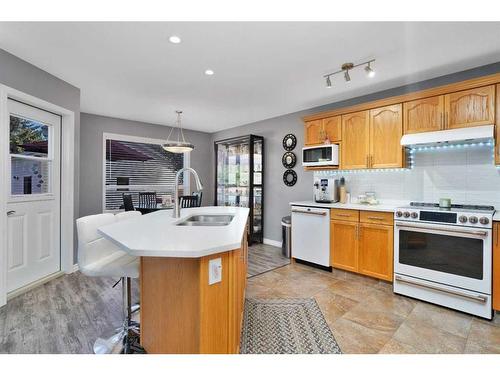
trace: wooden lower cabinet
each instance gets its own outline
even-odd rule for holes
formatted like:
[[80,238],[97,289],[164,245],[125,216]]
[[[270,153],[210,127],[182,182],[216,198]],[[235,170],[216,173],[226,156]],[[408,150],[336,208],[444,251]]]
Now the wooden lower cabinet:
[[[357,215],[361,219],[354,221],[339,220],[335,219],[330,221],[330,252],[331,266],[337,268],[389,281],[393,280],[393,222],[392,215],[385,212],[361,211],[352,210],[355,216]],[[332,209],[331,217],[336,217],[334,213],[340,210]]]
[[[244,306],[248,256],[247,239],[245,235],[241,248],[200,258],[175,258],[141,257],[141,278],[140,282],[141,294],[141,343],[149,354],[226,354],[239,353],[239,348]],[[222,280],[209,286],[208,279],[209,261],[215,258],[221,258],[222,266]]]
[[393,275],[393,239],[394,235],[393,226],[374,224],[359,223],[359,251],[358,272],[362,274],[389,281],[392,281]]
[[492,302],[494,310],[500,310],[500,238],[500,222],[495,222],[493,228],[493,281]]
[[358,270],[358,223],[354,222],[331,220],[330,229],[330,254],[331,264],[333,267],[355,272]]

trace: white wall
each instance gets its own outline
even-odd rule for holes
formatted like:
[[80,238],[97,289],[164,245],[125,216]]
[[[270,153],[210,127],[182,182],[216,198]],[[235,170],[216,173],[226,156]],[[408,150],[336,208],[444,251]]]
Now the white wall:
[[410,200],[430,202],[438,202],[439,198],[451,198],[453,203],[481,204],[492,205],[500,210],[500,170],[495,167],[492,147],[487,146],[466,149],[452,150],[425,151],[415,153],[413,170],[406,170],[379,172],[367,172],[369,171],[351,173],[329,172],[315,172],[324,174],[332,174],[339,177],[344,176],[351,195],[355,197],[368,191],[374,191],[380,199]]

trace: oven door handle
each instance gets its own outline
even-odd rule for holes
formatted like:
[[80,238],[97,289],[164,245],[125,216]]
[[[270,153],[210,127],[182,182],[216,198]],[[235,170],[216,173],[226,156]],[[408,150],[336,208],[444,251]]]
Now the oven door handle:
[[465,292],[461,292],[453,290],[447,289],[446,288],[419,282],[413,280],[409,280],[399,275],[395,275],[395,280],[400,282],[417,286],[442,292],[458,296],[467,299],[482,303],[487,303],[487,297],[480,295],[470,294]]
[[484,237],[488,235],[488,231],[472,230],[467,230],[451,228],[442,229],[440,228],[436,228],[432,226],[422,225],[414,225],[408,224],[396,223],[396,227],[407,228],[422,229],[426,229],[444,232],[448,232],[462,234],[475,235],[482,236]]

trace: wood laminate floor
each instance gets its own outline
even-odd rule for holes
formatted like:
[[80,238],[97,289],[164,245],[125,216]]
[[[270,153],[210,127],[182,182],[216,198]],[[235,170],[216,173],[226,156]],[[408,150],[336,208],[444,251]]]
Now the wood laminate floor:
[[282,248],[264,244],[255,244],[249,247],[248,256],[248,277],[254,276],[290,264],[290,259],[282,255]]
[[[0,353],[92,353],[92,347],[96,338],[100,336],[107,337],[114,334],[114,329],[120,326],[122,321],[121,298],[121,286],[112,287],[116,280],[105,278],[93,278],[85,276],[79,272],[62,276],[11,300],[4,306],[0,308]],[[133,281],[133,301],[138,301],[138,293],[137,282]]]

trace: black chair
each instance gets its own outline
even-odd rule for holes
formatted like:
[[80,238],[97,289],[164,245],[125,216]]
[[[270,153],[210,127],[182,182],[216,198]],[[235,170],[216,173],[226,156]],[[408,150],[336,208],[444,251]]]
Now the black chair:
[[179,197],[179,204],[181,208],[188,208],[195,207],[199,207],[198,202],[198,196],[196,195],[191,195],[189,196],[183,196]]
[[197,207],[201,207],[202,199],[203,192],[201,191],[197,192],[193,192],[192,194],[193,196],[197,196],[198,198]]
[[124,205],[123,206],[126,212],[127,211],[134,211],[135,209],[133,204],[132,195],[130,194],[123,194],[123,201]]
[[156,192],[140,192],[139,195],[139,201],[138,206],[141,208],[157,208],[157,201]]

